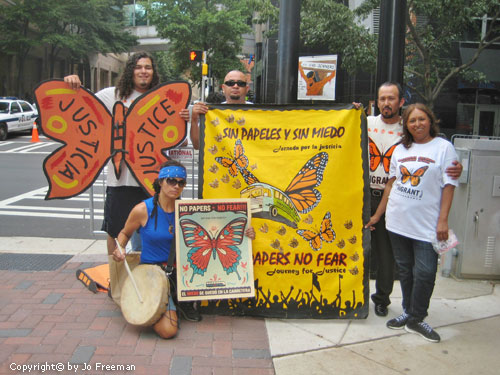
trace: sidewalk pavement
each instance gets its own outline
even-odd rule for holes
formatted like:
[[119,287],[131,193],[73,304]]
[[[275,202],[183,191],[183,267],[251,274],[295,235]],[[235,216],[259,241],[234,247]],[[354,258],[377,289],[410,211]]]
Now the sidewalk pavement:
[[0,240],[0,253],[41,254],[66,254],[72,257],[55,271],[28,272],[8,270],[0,271],[0,374],[14,374],[29,373],[21,366],[33,366],[30,373],[39,374],[50,366],[61,366],[62,371],[46,370],[46,374],[168,374],[178,375],[189,374],[319,374],[347,373],[362,374],[498,374],[500,366],[500,285],[493,282],[438,277],[427,321],[441,336],[441,343],[435,344],[402,330],[390,330],[385,327],[385,321],[400,314],[401,297],[398,282],[395,286],[388,318],[376,317],[371,306],[369,317],[363,320],[325,320],[271,319],[204,315],[202,322],[196,323],[182,321],[179,335],[173,340],[160,340],[150,328],[137,328],[126,323],[118,307],[104,293],[92,294],[74,277],[77,269],[107,262],[105,241],[98,240],[4,237]]

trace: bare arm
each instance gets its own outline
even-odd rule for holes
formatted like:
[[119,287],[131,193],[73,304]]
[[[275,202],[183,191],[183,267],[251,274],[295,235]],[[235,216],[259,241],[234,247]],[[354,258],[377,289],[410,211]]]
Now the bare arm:
[[[143,201],[134,207],[130,213],[128,217],[124,227],[120,232],[117,237],[117,239],[120,244],[122,248],[125,248],[129,240],[135,231],[146,224],[148,217],[146,204]],[[121,249],[116,248],[113,253],[113,258],[117,261],[122,261],[125,259],[125,255],[119,250]]]
[[365,225],[365,228],[369,228],[371,230],[375,230],[374,225],[380,220],[381,216],[385,213],[389,195],[396,177],[393,177],[387,181],[382,198],[380,202],[374,215],[370,218],[369,222]]
[[300,74],[305,81],[307,78],[307,76],[306,76],[301,64],[301,62],[299,62],[299,70]]
[[455,185],[447,184],[443,189],[441,198],[440,211],[436,231],[438,241],[447,240],[448,238],[448,217],[452,202],[454,193]]
[[193,105],[191,123],[191,128],[190,135],[192,144],[195,149],[199,149],[199,115],[208,113],[208,106],[202,102],[198,102]]

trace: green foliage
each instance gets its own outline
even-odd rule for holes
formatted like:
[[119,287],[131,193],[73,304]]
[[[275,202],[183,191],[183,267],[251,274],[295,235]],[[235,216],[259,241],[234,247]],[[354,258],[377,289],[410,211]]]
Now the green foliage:
[[187,76],[195,82],[199,82],[201,78],[201,66],[197,66],[188,59],[189,51],[195,49],[207,51],[207,63],[210,65],[213,75],[221,80],[230,69],[243,69],[237,56],[240,52],[243,43],[242,34],[252,31],[247,22],[251,16],[251,12],[246,1],[234,0],[163,0],[152,3],[147,7],[151,23],[155,25],[159,36],[170,41],[169,52],[175,62],[173,69],[176,72],[186,72]]
[[175,58],[170,51],[157,51],[152,53],[155,59],[157,67],[160,77],[160,82],[164,82],[185,79],[182,71],[176,70]]
[[301,40],[305,47],[326,47],[332,53],[338,54],[341,58],[341,66],[349,73],[353,74],[357,71],[371,72],[375,70],[377,55],[376,53],[377,41],[376,37],[372,35],[363,27],[357,24],[355,15],[342,1],[320,0],[304,0],[301,12]]
[[7,55],[13,55],[17,57],[18,76],[22,75],[24,59],[32,48],[36,46],[44,46],[47,50],[52,65],[59,52],[64,48],[74,59],[86,59],[90,52],[106,53],[111,52],[124,52],[137,43],[137,38],[124,31],[123,14],[119,5],[122,1],[116,0],[89,0],[85,1],[77,0],[14,0],[9,4],[1,7],[2,11],[0,18],[0,51]]
[[[371,72],[375,70],[377,55],[376,51],[377,43],[377,38],[369,33],[365,28],[357,24],[356,19],[357,15],[352,11],[340,0],[303,0],[301,8],[301,17],[300,36],[302,49],[327,49],[332,54],[338,54],[341,59],[341,67],[349,73],[354,74],[359,71]],[[269,22],[270,26],[269,35],[277,32],[279,16],[279,10],[271,0],[252,0],[252,5],[258,15],[254,22],[259,23]]]
[[[498,19],[500,8],[499,0],[408,0],[407,7],[407,17],[411,22],[407,23],[408,28],[406,49],[405,78],[407,85],[413,88],[428,105],[432,106],[446,83],[453,77],[458,76],[470,81],[484,81],[485,75],[474,70],[470,67],[477,59],[482,51],[494,42],[500,42],[500,29],[498,23],[488,31],[492,32],[481,40],[480,25],[480,19],[485,15]],[[457,48],[458,42],[465,39],[465,31],[474,36],[471,40],[475,42],[476,54],[468,61],[463,61],[456,63],[448,58]]]

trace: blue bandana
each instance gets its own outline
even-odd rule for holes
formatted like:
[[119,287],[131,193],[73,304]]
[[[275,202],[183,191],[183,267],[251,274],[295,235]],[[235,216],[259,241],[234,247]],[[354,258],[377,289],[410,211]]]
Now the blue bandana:
[[186,179],[187,175],[186,174],[186,169],[182,167],[176,166],[168,166],[161,169],[158,176],[159,179],[166,178],[179,178]]

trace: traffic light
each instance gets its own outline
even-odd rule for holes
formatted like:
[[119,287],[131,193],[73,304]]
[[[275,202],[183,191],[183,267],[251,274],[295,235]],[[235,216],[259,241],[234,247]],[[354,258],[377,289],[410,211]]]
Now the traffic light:
[[201,50],[191,50],[189,54],[189,60],[195,62],[201,62],[202,60],[203,55],[203,51]]

